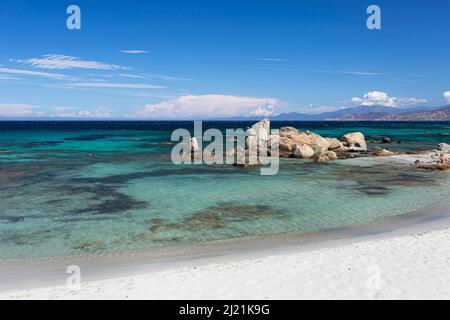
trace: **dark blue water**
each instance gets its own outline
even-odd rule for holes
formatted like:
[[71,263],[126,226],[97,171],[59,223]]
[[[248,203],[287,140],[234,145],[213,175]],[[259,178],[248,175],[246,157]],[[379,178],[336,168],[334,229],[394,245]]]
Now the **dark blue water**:
[[[390,136],[394,141],[407,142],[416,142],[427,145],[443,142],[450,142],[450,136],[438,135],[441,133],[450,133],[450,121],[428,122],[373,122],[351,121],[346,122],[328,121],[274,121],[270,123],[273,130],[286,126],[290,126],[298,128],[302,130],[310,130],[322,135],[338,137],[350,131],[359,131],[363,133],[368,140],[377,140],[382,136]],[[193,131],[193,121],[0,121],[0,131],[44,130],[65,131],[131,130],[134,131],[152,131],[171,132],[176,129],[183,128]],[[203,121],[203,129],[215,128],[220,130],[224,130],[230,128],[239,128],[246,129],[255,123],[255,121]]]

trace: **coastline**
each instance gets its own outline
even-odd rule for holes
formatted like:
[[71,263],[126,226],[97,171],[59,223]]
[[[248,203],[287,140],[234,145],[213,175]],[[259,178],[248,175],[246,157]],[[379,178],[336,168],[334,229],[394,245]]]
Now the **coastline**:
[[[0,273],[0,299],[6,299],[22,297],[33,298],[61,298],[66,299],[89,298],[104,298],[108,299],[123,298],[125,293],[131,298],[132,292],[125,292],[119,284],[138,281],[143,283],[136,287],[149,293],[146,298],[165,298],[156,294],[159,290],[146,288],[145,280],[159,278],[163,273],[175,278],[182,274],[197,274],[199,269],[215,273],[219,278],[223,269],[233,268],[237,265],[244,266],[257,265],[269,272],[277,272],[274,263],[277,259],[293,259],[319,256],[326,257],[341,251],[351,253],[348,262],[353,261],[353,255],[359,255],[361,246],[379,247],[390,246],[399,241],[416,241],[419,236],[421,241],[430,242],[426,239],[431,233],[433,238],[442,236],[450,244],[449,232],[450,222],[450,199],[423,209],[397,216],[381,219],[366,225],[353,225],[325,231],[300,235],[286,234],[216,242],[193,248],[186,247],[183,251],[166,252],[158,256],[146,253],[124,254],[113,254],[101,257],[92,256],[50,259],[42,259],[36,265],[36,260],[29,264],[13,263],[8,271],[4,264]],[[82,288],[79,292],[66,289],[65,282],[69,276],[66,272],[67,265],[80,265],[82,272]],[[399,156],[380,158],[381,161],[399,161]],[[206,295],[208,291],[206,286],[198,298],[213,298]],[[409,163],[416,155],[400,157]],[[292,264],[283,267],[288,275],[291,271]],[[263,298],[259,296],[235,295],[244,298]],[[112,291],[100,289],[107,286],[113,286]],[[330,266],[326,261],[315,267]],[[175,286],[170,294],[177,297]],[[186,291],[186,296],[177,296],[182,299],[190,297]],[[450,254],[442,258],[450,260]],[[280,298],[285,297],[281,295],[271,298]],[[440,247],[450,247],[442,243]],[[333,298],[344,298],[338,295]],[[93,287],[98,288],[92,293]]]
[[[71,290],[62,284],[41,288],[0,291],[0,299],[200,299],[387,299],[391,298],[402,299],[446,299],[450,298],[450,275],[448,271],[450,262],[450,217],[439,220],[430,221],[385,233],[361,236],[354,238],[320,242],[305,246],[289,246],[224,256],[208,257],[167,263],[159,265],[135,266],[127,270],[128,276],[106,272],[100,280],[82,281],[80,290]],[[379,284],[373,287],[369,284],[371,277],[379,277]]]
[[[421,240],[426,246],[436,237],[444,239],[449,245],[439,244],[440,247],[450,247],[450,199],[412,212],[374,221],[370,224],[352,225],[321,231],[302,234],[276,234],[269,236],[242,238],[210,242],[200,245],[171,248],[163,248],[163,251],[118,253],[37,259],[0,263],[0,299],[6,299],[22,297],[33,298],[62,298],[66,299],[89,298],[108,299],[133,297],[133,293],[121,288],[122,283],[130,283],[143,282],[135,288],[149,293],[145,298],[165,298],[156,294],[163,289],[149,288],[145,281],[168,274],[174,279],[183,274],[192,276],[202,270],[208,270],[220,279],[223,270],[240,266],[258,266],[264,269],[264,273],[277,273],[276,259],[291,261],[286,266],[280,266],[286,274],[292,273],[293,264],[299,257],[310,259],[319,255],[326,260],[338,252],[345,252],[347,262],[352,263],[354,256],[359,256],[361,247],[372,248],[381,247],[390,252],[389,245],[394,250],[401,243]],[[65,269],[70,265],[80,266],[82,273],[82,289],[78,291],[70,291],[65,285],[68,276]],[[426,159],[431,153],[426,154],[400,155],[378,158],[381,161],[391,161],[412,164],[416,158]],[[208,299],[213,297],[206,295],[209,289],[205,288],[197,298]],[[265,297],[239,295],[240,291],[236,291],[234,296],[252,299]],[[323,261],[315,268],[330,267],[329,262]],[[184,299],[190,298],[188,291],[178,297]],[[443,256],[450,263],[450,253]],[[175,284],[171,295],[177,296]],[[270,296],[275,299],[286,297],[281,295]],[[114,286],[109,290],[102,289],[109,286]],[[349,297],[337,295],[332,298]],[[251,278],[260,277],[252,273]],[[225,284],[230,279],[223,278]],[[202,273],[199,278],[208,276]]]

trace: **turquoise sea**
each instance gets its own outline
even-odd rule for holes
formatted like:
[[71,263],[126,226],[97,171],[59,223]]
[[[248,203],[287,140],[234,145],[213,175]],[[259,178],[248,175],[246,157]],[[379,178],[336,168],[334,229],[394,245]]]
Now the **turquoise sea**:
[[[341,160],[324,165],[293,159],[281,159],[279,175],[262,177],[258,168],[246,169],[229,166],[186,165],[174,166],[169,158],[173,145],[166,144],[175,128],[193,129],[192,122],[0,122],[0,261],[21,259],[135,251],[142,252],[156,248],[203,244],[213,241],[289,233],[298,234],[357,224],[368,224],[373,221],[425,208],[449,196],[450,186],[446,173],[417,171],[407,165],[364,158]],[[310,130],[327,137],[338,137],[344,133],[360,131],[365,134],[370,147],[377,146],[382,136],[389,136],[394,142],[387,148],[410,152],[435,148],[440,141],[450,143],[450,137],[438,134],[450,131],[450,123],[344,122],[274,122],[271,127],[292,126],[302,130]],[[204,128],[246,128],[254,122],[205,122]]]

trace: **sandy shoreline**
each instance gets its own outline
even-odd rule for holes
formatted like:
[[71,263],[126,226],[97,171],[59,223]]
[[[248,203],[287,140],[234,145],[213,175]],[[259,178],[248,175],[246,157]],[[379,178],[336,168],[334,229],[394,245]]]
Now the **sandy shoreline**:
[[[366,226],[348,227],[328,232],[327,236],[300,241],[294,238],[277,239],[284,241],[255,244],[235,250],[230,244],[229,250],[219,250],[214,254],[192,255],[179,259],[164,259],[150,263],[142,258],[133,262],[117,263],[113,269],[97,263],[87,267],[81,264],[81,290],[71,290],[64,284],[69,276],[65,273],[67,264],[62,263],[56,270],[31,272],[23,270],[11,273],[0,272],[0,299],[305,299],[376,299],[391,298],[408,299],[423,298],[428,299],[437,298],[450,299],[450,201],[445,201],[423,211],[395,217]],[[385,159],[410,161],[417,156],[397,157]]]
[[86,279],[82,274],[80,290],[72,290],[65,285],[65,281],[69,275],[62,272],[59,284],[43,287],[17,289],[0,292],[0,299],[386,299],[450,299],[450,218],[440,218],[398,229],[394,231],[337,240],[327,240],[300,246],[291,246],[219,256],[147,265],[134,265],[124,269],[106,270],[102,279]]
[[220,259],[205,261],[191,261],[190,265],[175,267],[162,271],[151,271],[137,275],[89,282],[82,282],[80,290],[72,290],[64,285],[45,288],[4,292],[0,294],[0,299],[386,299],[450,299],[450,231],[447,227],[443,229],[421,233],[412,233],[406,236],[389,236],[383,239],[364,240],[360,239],[351,244],[327,247],[294,253],[276,253],[263,257],[253,257],[225,262]]

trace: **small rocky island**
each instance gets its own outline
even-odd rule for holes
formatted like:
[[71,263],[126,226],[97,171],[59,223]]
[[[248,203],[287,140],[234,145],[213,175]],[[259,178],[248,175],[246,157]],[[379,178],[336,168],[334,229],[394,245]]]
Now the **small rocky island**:
[[[400,157],[399,161],[405,162],[411,164],[415,169],[424,170],[450,170],[450,145],[441,142],[436,150],[432,150],[418,154],[410,155],[402,154],[382,148],[376,147],[369,149],[364,135],[360,132],[353,132],[345,134],[339,139],[321,136],[308,130],[302,131],[292,127],[281,127],[277,135],[270,134],[270,122],[267,118],[253,125],[247,132],[251,135],[247,138],[246,145],[247,149],[252,143],[265,143],[268,148],[269,153],[272,146],[278,145],[280,157],[288,158],[309,159],[319,163],[326,163],[334,160],[361,157],[386,157],[398,155]],[[391,143],[391,139],[387,137],[382,137],[382,144],[387,144]]]
[[253,125],[247,132],[251,135],[247,137],[246,148],[255,143],[262,144],[266,144],[269,150],[278,144],[279,152],[280,157],[287,158],[310,159],[320,163],[324,163],[335,160],[355,157],[359,155],[390,156],[396,153],[387,150],[377,148],[373,150],[368,150],[367,144],[364,135],[360,132],[347,133],[339,139],[334,138],[324,137],[309,131],[301,131],[292,127],[283,127],[279,129],[279,133],[275,135],[270,133],[270,122],[267,118]]
[[[277,133],[271,133],[270,122],[267,118],[246,129],[245,150],[238,146],[225,151],[225,156],[235,158],[234,166],[245,167],[261,166],[259,159],[257,163],[248,163],[250,148],[266,147],[269,155],[273,155],[273,150],[277,150],[280,158],[293,158],[309,160],[319,163],[327,163],[335,160],[362,157],[386,157],[399,156],[395,160],[413,165],[415,169],[426,170],[450,170],[450,144],[440,143],[437,149],[424,152],[422,151],[415,154],[406,154],[385,149],[377,146],[370,149],[362,132],[353,132],[342,135],[339,139],[332,137],[324,137],[308,130],[301,131],[293,127],[281,127]],[[191,150],[191,154],[184,154],[193,160],[194,154],[200,152],[198,140],[194,137],[188,140],[188,150]],[[214,158],[214,154],[206,152],[200,153],[204,160]],[[392,144],[390,137],[382,137],[381,144]],[[237,157],[246,155],[244,163],[237,161]],[[236,137],[226,137],[232,141],[236,141]]]

